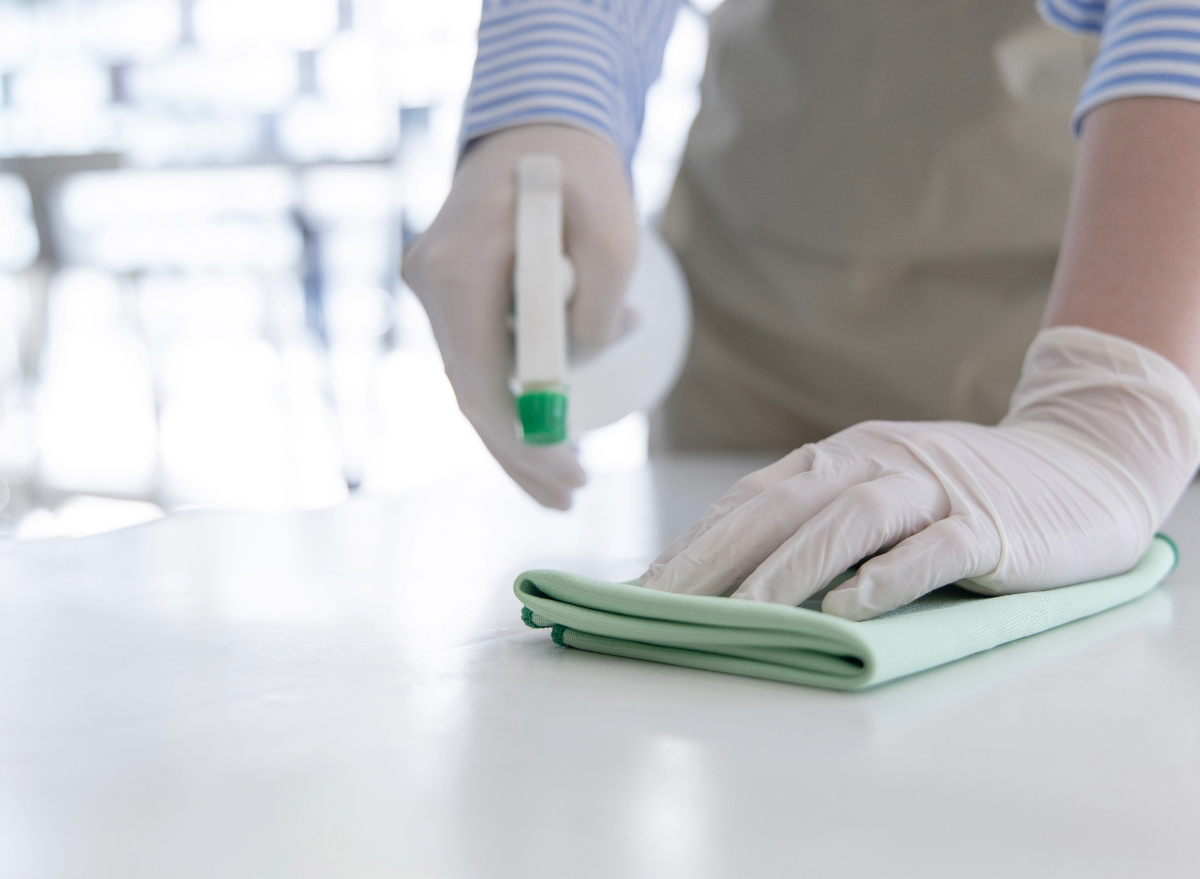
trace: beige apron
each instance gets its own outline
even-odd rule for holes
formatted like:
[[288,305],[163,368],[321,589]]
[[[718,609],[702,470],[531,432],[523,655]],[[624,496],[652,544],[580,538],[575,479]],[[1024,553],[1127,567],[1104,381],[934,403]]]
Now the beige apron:
[[1083,39],[1051,31],[1038,21],[1032,0],[728,0],[712,17],[702,102],[661,228],[685,268],[695,303],[695,336],[683,377],[655,422],[656,446],[680,449],[730,448],[789,449],[865,419],[963,419],[992,424],[1005,413],[1025,349],[1037,332],[1062,232],[1075,152],[1068,124],[1072,102],[1087,70],[1091,48]]

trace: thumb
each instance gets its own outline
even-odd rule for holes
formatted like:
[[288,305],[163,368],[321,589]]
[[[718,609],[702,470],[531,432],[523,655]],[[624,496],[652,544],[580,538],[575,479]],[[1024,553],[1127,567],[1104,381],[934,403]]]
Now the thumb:
[[626,291],[636,259],[638,246],[636,225],[632,222],[626,224],[577,236],[576,241],[568,241],[569,255],[575,266],[576,290],[568,311],[568,325],[572,342],[583,351],[603,347],[616,339],[630,319],[624,304]]

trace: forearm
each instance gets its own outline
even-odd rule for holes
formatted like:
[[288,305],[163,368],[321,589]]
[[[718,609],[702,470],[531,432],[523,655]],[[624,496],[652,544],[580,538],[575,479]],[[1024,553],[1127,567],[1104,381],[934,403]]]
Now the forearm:
[[1072,199],[1058,264],[1044,320],[1044,326],[1078,325],[1123,337],[1159,353],[1181,368],[1200,389],[1200,102],[1165,97],[1136,97],[1108,102],[1091,110],[1083,121]]

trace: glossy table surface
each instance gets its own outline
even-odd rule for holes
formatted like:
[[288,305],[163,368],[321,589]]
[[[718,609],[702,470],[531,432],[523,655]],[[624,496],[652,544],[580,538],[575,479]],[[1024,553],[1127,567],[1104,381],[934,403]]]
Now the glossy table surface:
[[842,694],[572,651],[521,625],[510,582],[522,568],[552,566],[610,578],[634,577],[659,548],[757,460],[717,457],[666,459],[638,472],[596,478],[569,516],[543,511],[498,480],[436,486],[393,497],[361,498],[330,511],[290,514],[188,514],[96,537],[11,543],[0,549],[0,877],[624,877],[911,876],[1188,877],[1200,874],[1200,489],[1194,485],[1165,529],[1180,543],[1183,561],[1164,586],[1128,606],[865,693]]

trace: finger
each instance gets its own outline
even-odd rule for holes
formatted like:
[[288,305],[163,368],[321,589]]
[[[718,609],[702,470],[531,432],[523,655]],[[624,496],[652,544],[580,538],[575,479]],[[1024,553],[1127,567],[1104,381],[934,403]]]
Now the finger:
[[513,480],[543,506],[566,511],[571,507],[572,492],[586,484],[586,475],[571,451],[564,446],[552,449],[537,449],[537,459],[532,465],[503,454],[495,455],[497,460]]
[[903,471],[896,471],[849,488],[814,515],[750,575],[732,597],[741,599],[797,605],[864,558],[916,533],[949,513],[949,500],[939,481]]
[[[572,503],[572,497],[574,490],[581,487],[587,480],[579,468],[579,478],[570,480],[550,481],[540,472],[532,472],[507,466],[508,462],[498,458],[505,470],[521,488],[542,506],[563,511],[570,510]],[[569,458],[570,453],[563,451]]]
[[[576,276],[576,291],[568,310],[568,325],[572,341],[583,350],[608,344],[616,337],[624,310],[625,295],[638,253],[638,224],[635,205],[617,154],[599,141],[587,163],[571,163],[564,175],[563,203],[564,237],[567,255],[574,265]],[[605,185],[604,180],[622,182]]]
[[[638,325],[640,319],[639,314],[635,309],[623,305],[609,345],[615,344],[635,329]],[[604,351],[607,345],[597,346],[593,345],[585,347],[575,340],[572,340],[568,359],[571,368],[578,368]]]
[[781,482],[740,506],[715,524],[646,582],[647,588],[688,594],[719,595],[738,585],[761,565],[802,526],[850,487],[871,478],[872,461],[857,461],[848,466],[810,471]]
[[639,581],[639,585],[645,585],[646,581],[657,576],[663,567],[730,512],[780,482],[811,470],[817,455],[817,447],[810,444],[797,449],[770,465],[740,478],[728,492],[708,507],[703,516],[670,544],[651,564],[648,570]]
[[527,445],[517,438],[513,412],[510,408],[506,424],[500,415],[477,422],[468,416],[489,451],[509,476],[542,505],[562,510],[570,509],[572,491],[586,483],[586,476],[573,451],[567,446],[540,447]]
[[625,294],[637,255],[636,226],[632,222],[627,229],[617,226],[574,236],[568,242],[568,254],[575,266],[578,286],[568,308],[568,326],[572,342],[583,352],[608,345],[617,337],[625,309]]
[[562,510],[570,509],[571,492],[585,484],[586,475],[571,449],[565,446],[544,447],[527,445],[518,437],[513,398],[506,386],[490,387],[475,384],[468,387],[471,396],[468,403],[460,399],[460,408],[492,456],[513,480],[542,505]]
[[864,563],[855,576],[828,593],[821,604],[823,612],[857,621],[865,620],[908,603],[932,590],[970,576],[978,576],[991,570],[998,560],[998,547],[994,559],[988,558],[986,544],[963,517],[955,515],[938,521],[894,547],[886,553]]

